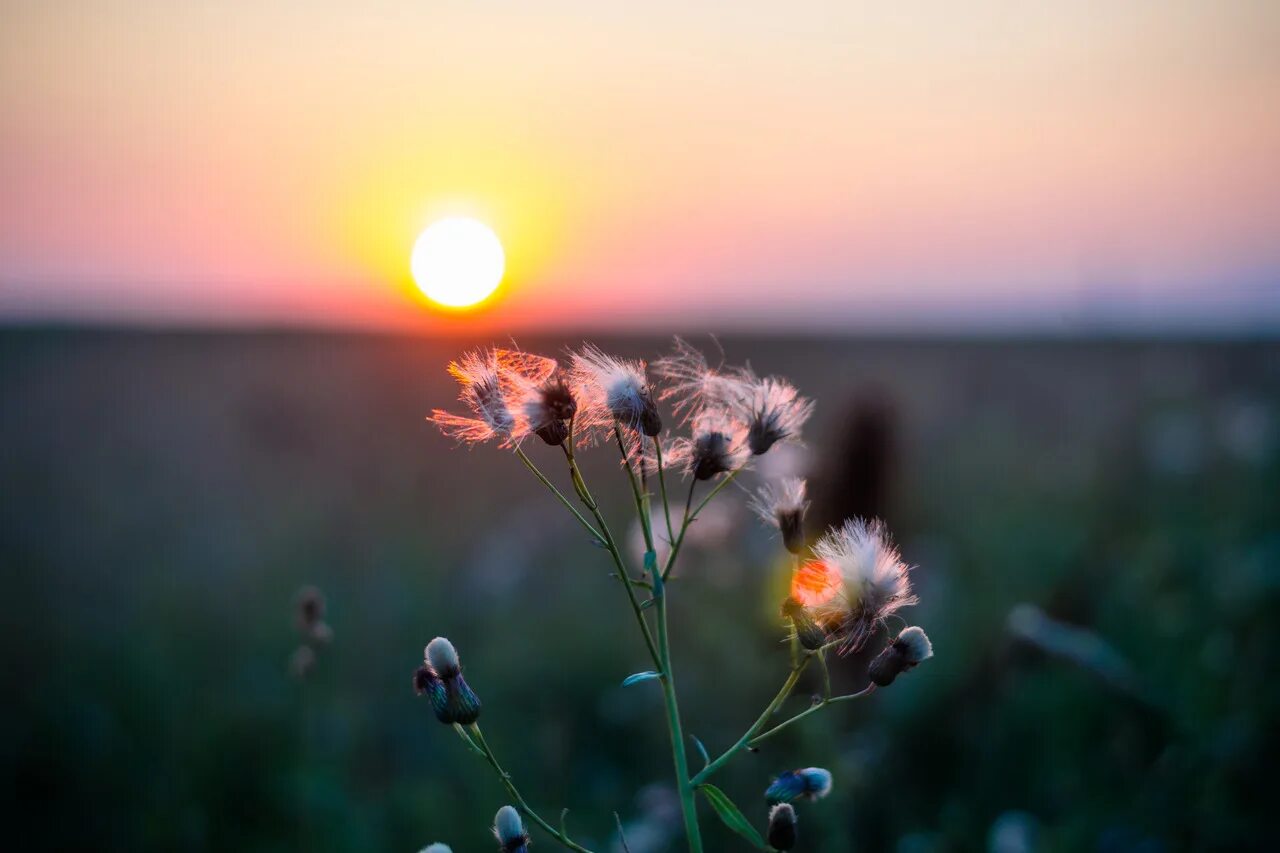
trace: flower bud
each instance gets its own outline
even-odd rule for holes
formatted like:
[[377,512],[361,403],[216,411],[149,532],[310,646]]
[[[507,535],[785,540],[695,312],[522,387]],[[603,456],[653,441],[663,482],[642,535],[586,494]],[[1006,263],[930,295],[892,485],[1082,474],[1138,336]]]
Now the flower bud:
[[569,435],[569,429],[566,423],[557,419],[535,430],[535,434],[544,441],[547,445],[554,446],[558,446],[562,445]]
[[766,839],[769,846],[779,851],[789,851],[795,846],[797,839],[797,817],[794,809],[789,803],[780,803],[773,806],[769,813],[768,825]]
[[823,629],[804,607],[794,597],[788,597],[785,601],[782,608],[783,615],[790,620],[795,634],[802,647],[811,651],[817,650],[827,643],[828,638],[826,633]]
[[525,831],[521,817],[515,808],[509,805],[505,805],[496,812],[493,831],[503,853],[526,853],[530,839]]
[[437,719],[443,723],[469,725],[478,719],[482,703],[463,678],[459,659],[455,648],[446,638],[437,637],[425,648],[425,664],[418,668],[413,675],[414,691],[419,695],[427,694]]
[[766,799],[772,803],[788,803],[798,799],[815,800],[825,797],[832,789],[832,775],[828,770],[821,768],[805,768],[786,772],[776,777],[765,793]]
[[893,683],[898,675],[913,668],[921,662],[932,656],[931,642],[923,630],[914,625],[903,630],[871,663],[868,672],[871,681],[878,686],[885,687]]
[[784,547],[792,554],[799,555],[803,553],[805,542],[803,527],[804,512],[802,508],[793,510],[779,511],[776,518],[779,530],[782,536]]
[[641,432],[645,435],[651,437],[659,435],[662,429],[662,423],[660,414],[652,397],[646,394],[643,398],[639,408],[637,421]]

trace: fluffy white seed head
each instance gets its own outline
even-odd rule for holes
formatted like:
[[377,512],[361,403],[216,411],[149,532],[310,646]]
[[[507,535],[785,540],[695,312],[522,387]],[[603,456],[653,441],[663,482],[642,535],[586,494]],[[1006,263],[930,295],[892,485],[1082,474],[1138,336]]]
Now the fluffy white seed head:
[[525,837],[523,822],[517,810],[509,805],[505,805],[496,812],[493,830],[495,836],[502,846],[509,845],[520,840]]
[[435,673],[443,678],[446,674],[458,671],[460,667],[459,657],[454,646],[446,637],[436,637],[426,646],[424,654],[425,659]]
[[420,853],[452,853],[451,848],[447,845],[438,842],[430,845],[420,851]]
[[828,531],[814,546],[815,566],[830,576],[831,594],[805,602],[812,607],[815,618],[844,641],[843,652],[857,651],[884,619],[901,608],[917,602],[911,591],[909,568],[892,542],[888,531],[881,522],[854,519]]
[[428,419],[439,427],[444,434],[464,443],[474,443],[497,439],[505,446],[514,445],[531,431],[525,403],[535,390],[556,371],[556,360],[517,350],[497,349],[469,351],[448,366],[449,372],[461,386],[459,397],[471,415],[460,415],[437,409]]
[[924,630],[916,626],[911,626],[904,629],[898,636],[895,642],[901,649],[908,663],[915,665],[933,656],[933,652],[931,642]]
[[579,397],[579,418],[584,427],[611,430],[615,419],[625,427],[652,436],[660,432],[661,422],[645,372],[645,362],[617,358],[606,354],[594,345],[588,344],[572,355],[571,378]]

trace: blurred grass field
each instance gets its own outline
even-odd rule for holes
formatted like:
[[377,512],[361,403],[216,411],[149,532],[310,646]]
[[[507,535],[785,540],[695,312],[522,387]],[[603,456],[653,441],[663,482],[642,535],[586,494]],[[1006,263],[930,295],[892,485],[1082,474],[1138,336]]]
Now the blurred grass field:
[[[615,810],[629,827],[635,853],[667,849],[670,767],[658,691],[619,683],[646,660],[606,562],[510,454],[491,447],[455,450],[423,418],[455,397],[443,365],[471,340],[288,333],[146,333],[8,330],[0,334],[0,566],[4,566],[2,747],[12,849],[414,851],[438,839],[459,853],[492,849],[486,826],[505,797],[487,768],[411,692],[409,678],[431,636],[452,637],[483,702],[487,737],[535,806],[552,817],[568,806],[570,830],[590,846],[611,850]],[[932,636],[938,657],[867,700],[830,708],[731,763],[716,781],[762,824],[769,776],[793,766],[824,765],[836,774],[832,797],[801,810],[801,851],[1276,849],[1280,837],[1269,794],[1280,699],[1280,345],[1269,341],[831,339],[725,337],[727,358],[786,376],[819,402],[806,455],[789,460],[815,478],[817,518],[872,512],[888,520],[915,572],[921,603],[906,614]],[[718,753],[753,720],[784,678],[788,658],[776,612],[786,568],[778,545],[743,511],[744,493],[734,490],[684,559],[673,597],[673,640],[686,729]],[[1134,673],[1122,686],[1010,634],[1009,612],[1025,602],[1106,642]],[[293,592],[308,582],[326,591],[335,639],[305,683],[289,677]],[[621,529],[630,500],[613,455],[597,449],[586,460],[593,489]],[[659,337],[593,340],[622,355],[656,356],[668,343]],[[706,809],[709,850],[742,849]],[[840,686],[861,687],[865,660],[837,664]],[[522,347],[552,353],[581,340],[527,338]],[[559,477],[554,454],[539,446],[533,454]],[[802,709],[812,682],[787,707]]]

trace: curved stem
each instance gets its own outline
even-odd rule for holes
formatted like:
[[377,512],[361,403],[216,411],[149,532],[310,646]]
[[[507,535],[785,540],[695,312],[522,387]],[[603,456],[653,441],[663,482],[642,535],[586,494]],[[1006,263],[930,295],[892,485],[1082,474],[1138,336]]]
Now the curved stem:
[[760,716],[744,734],[730,747],[693,777],[691,784],[695,787],[701,784],[738,752],[748,747],[755,736],[767,723],[769,719],[792,692],[801,674],[809,662],[810,656],[805,656],[797,666],[793,667],[782,687]]
[[590,850],[574,842],[564,833],[554,827],[534,811],[528,804],[513,783],[509,774],[502,768],[488,744],[478,724],[474,723],[469,728],[474,737],[473,742],[498,775],[501,782],[515,802],[521,812],[565,848],[582,853],[591,853]]

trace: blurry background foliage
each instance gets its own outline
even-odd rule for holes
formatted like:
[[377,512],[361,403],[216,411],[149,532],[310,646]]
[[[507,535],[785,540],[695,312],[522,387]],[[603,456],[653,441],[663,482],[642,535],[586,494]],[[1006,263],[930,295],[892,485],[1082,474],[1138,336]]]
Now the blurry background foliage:
[[[423,418],[455,395],[443,365],[471,341],[388,337],[6,331],[0,338],[0,565],[4,566],[2,742],[9,834],[19,849],[412,851],[440,839],[461,853],[492,848],[486,829],[504,795],[486,767],[414,697],[408,681],[427,639],[445,633],[460,649],[491,743],[541,811],[568,807],[573,834],[607,851],[618,810],[637,853],[666,849],[676,818],[658,690],[619,683],[646,660],[600,554],[507,452],[453,449]],[[768,474],[790,467],[812,475],[819,524],[862,513],[885,517],[912,563],[922,603],[905,614],[933,637],[938,657],[870,699],[826,710],[733,763],[715,781],[764,826],[763,790],[774,772],[820,764],[836,774],[832,797],[800,808],[801,851],[1274,849],[1280,836],[1271,806],[1280,673],[1280,347],[1272,343],[725,338],[728,359],[788,376],[819,402],[805,455],[766,457]],[[723,511],[707,517],[678,574],[672,628],[687,729],[717,753],[744,729],[782,681],[788,661],[776,610],[787,573],[781,547],[744,510],[743,492],[731,489]],[[305,682],[289,677],[294,591],[307,582],[326,591],[334,637]],[[594,490],[617,520],[629,510],[625,482],[608,452],[585,455]],[[597,340],[622,355],[657,356],[666,340]],[[837,689],[864,684],[865,657],[837,663]],[[710,849],[742,846],[706,813]],[[528,340],[523,347],[552,353],[577,340]],[[530,448],[558,472],[553,450]],[[812,681],[788,707],[802,708]]]

